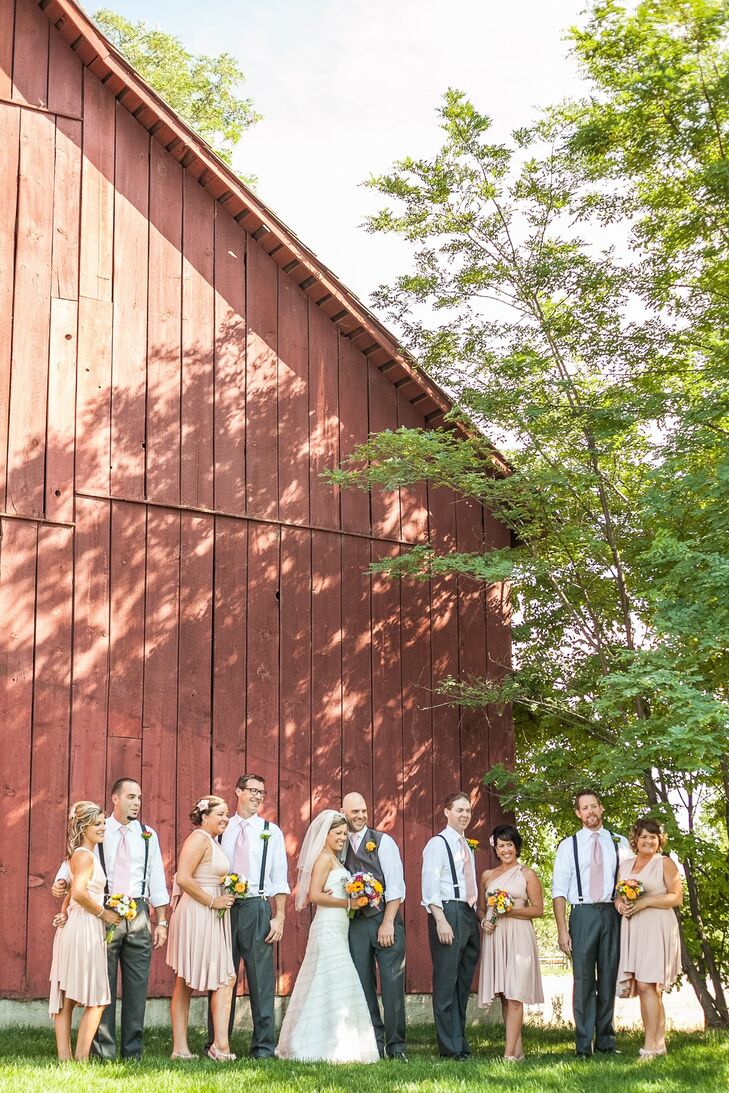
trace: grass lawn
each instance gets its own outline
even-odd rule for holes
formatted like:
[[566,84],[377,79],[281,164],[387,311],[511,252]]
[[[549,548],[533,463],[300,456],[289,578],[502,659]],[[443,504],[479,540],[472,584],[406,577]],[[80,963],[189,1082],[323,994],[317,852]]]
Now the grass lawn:
[[[433,1054],[433,1028],[423,1027],[409,1029],[409,1064],[386,1062],[368,1066],[243,1061],[225,1065],[203,1060],[191,1063],[169,1061],[170,1033],[162,1028],[147,1031],[143,1064],[58,1064],[54,1057],[53,1033],[49,1030],[16,1028],[0,1030],[0,1089],[13,1093],[72,1091],[82,1093],[137,1093],[141,1090],[193,1093],[210,1090],[231,1091],[259,1087],[267,1092],[292,1090],[321,1093],[381,1093],[385,1091],[480,1091],[501,1086],[510,1093],[546,1091],[629,1091],[633,1093],[663,1093],[695,1089],[713,1093],[729,1091],[729,1033],[676,1033],[670,1037],[669,1056],[644,1063],[636,1060],[641,1038],[636,1034],[620,1035],[621,1055],[577,1062],[570,1030],[527,1028],[525,1039],[527,1062],[513,1065],[499,1060],[502,1047],[498,1026],[474,1029],[470,1037],[473,1059],[464,1063],[443,1062]],[[196,1030],[190,1036],[191,1050],[200,1050],[204,1033]],[[248,1042],[239,1034],[234,1045],[240,1050]]]

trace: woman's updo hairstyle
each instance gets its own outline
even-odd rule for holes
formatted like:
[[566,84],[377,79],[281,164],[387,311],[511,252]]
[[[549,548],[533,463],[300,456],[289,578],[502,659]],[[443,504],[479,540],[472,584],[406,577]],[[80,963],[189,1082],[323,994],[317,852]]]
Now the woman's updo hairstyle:
[[67,837],[67,859],[71,858],[75,850],[82,845],[85,831],[91,825],[97,822],[101,818],[105,818],[104,810],[91,801],[81,800],[72,805],[69,813]]
[[227,803],[223,798],[213,795],[209,795],[199,800],[190,813],[190,819],[194,826],[201,826],[203,817],[211,813],[213,809],[220,805],[226,805]]
[[332,819],[329,830],[333,830],[342,826],[342,825],[347,823],[346,817],[341,814],[336,814]]
[[495,827],[491,835],[490,840],[492,846],[495,852],[497,841],[508,842],[512,843],[515,848],[517,856],[520,854],[522,845],[522,838],[517,829],[513,825],[503,824]]

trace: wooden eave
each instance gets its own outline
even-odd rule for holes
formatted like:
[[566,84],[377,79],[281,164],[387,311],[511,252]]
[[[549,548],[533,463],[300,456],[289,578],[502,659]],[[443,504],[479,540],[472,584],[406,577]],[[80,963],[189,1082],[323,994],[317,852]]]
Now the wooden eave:
[[[452,404],[443,391],[418,369],[417,365],[367,307],[316,257],[280,219],[256,196],[194,131],[186,125],[154,90],[150,88],[73,0],[39,0],[39,6],[74,52],[115,97],[230,214],[319,307],[351,342],[393,382],[422,414],[428,427],[441,425]],[[508,462],[491,446],[491,460],[496,473],[509,474]]]

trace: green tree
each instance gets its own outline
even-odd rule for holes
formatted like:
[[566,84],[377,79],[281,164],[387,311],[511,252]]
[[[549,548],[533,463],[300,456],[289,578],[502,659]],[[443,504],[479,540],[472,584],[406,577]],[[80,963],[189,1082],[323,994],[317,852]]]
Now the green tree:
[[[568,798],[578,784],[596,784],[606,793],[612,822],[626,824],[648,810],[666,821],[686,876],[688,900],[681,918],[683,965],[711,1026],[729,1026],[724,984],[729,977],[729,797],[727,672],[729,648],[729,384],[726,377],[729,352],[729,166],[725,153],[729,132],[729,7],[721,0],[651,0],[632,10],[619,0],[599,0],[571,41],[588,83],[587,97],[551,109],[506,145],[489,142],[490,121],[458,91],[448,91],[439,114],[445,142],[432,158],[399,160],[391,172],[370,182],[389,202],[370,222],[370,230],[399,233],[412,245],[413,269],[377,295],[428,372],[450,392],[470,436],[447,430],[387,432],[371,438],[334,477],[342,485],[396,487],[423,479],[480,500],[515,532],[516,547],[482,554],[444,556],[420,547],[384,564],[390,574],[423,578],[452,570],[481,581],[512,580],[517,623],[514,628],[515,670],[497,681],[444,679],[440,688],[461,704],[513,703],[517,734],[517,768],[486,773],[507,804],[564,832],[574,823]],[[484,434],[500,440],[513,468],[508,477],[496,473]]]
[[248,128],[261,119],[250,100],[240,97],[239,90],[244,82],[244,75],[234,57],[224,52],[215,57],[190,53],[176,36],[150,26],[143,21],[133,23],[108,9],[99,9],[92,17],[102,31],[150,86],[161,95],[172,109],[197,132],[226,163],[230,164],[234,147]]

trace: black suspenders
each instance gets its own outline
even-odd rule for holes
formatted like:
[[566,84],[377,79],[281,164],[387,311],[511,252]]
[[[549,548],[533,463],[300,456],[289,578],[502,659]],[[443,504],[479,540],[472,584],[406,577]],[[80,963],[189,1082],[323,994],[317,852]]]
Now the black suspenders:
[[[264,898],[265,884],[265,873],[268,849],[268,845],[270,836],[264,837],[264,845],[262,854],[261,865],[259,880],[259,889],[258,894],[260,898]],[[270,822],[267,820],[264,821],[264,835],[269,832]]]
[[[145,824],[140,821],[140,825],[143,833],[144,849],[143,875],[141,888],[140,899],[146,898],[149,854],[149,844],[151,840],[151,833],[148,834],[148,830]],[[104,890],[105,900],[109,898],[109,880],[105,860],[103,843],[98,844],[100,862],[105,874],[105,886]],[[122,893],[127,895],[130,893]]]
[[[572,839],[573,852],[575,867],[575,872],[578,896],[578,903],[582,904],[584,901],[578,852],[577,839],[577,834],[573,834]],[[605,829],[611,836],[615,850],[615,859],[614,880],[612,897],[614,898],[615,889],[617,885],[619,866],[619,844],[609,829]]]
[[455,899],[460,900],[460,890],[457,878],[455,863],[449,843],[441,833],[438,837],[442,839],[446,848],[451,873]]

